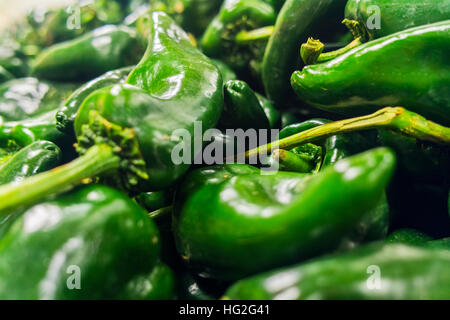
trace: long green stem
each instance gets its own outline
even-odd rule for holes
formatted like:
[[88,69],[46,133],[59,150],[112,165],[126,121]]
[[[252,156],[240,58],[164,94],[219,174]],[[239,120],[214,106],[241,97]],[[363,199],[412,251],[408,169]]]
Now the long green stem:
[[340,49],[326,53],[322,53],[324,49],[324,44],[318,40],[312,39],[314,38],[309,38],[308,41],[301,46],[301,55],[303,62],[304,60],[305,65],[309,65],[326,62],[332,60],[337,57],[345,53],[346,53],[362,44],[361,38],[357,38],[350,43],[346,46]]
[[265,27],[249,31],[242,31],[236,35],[236,42],[240,44],[245,44],[261,40],[268,40],[272,34],[274,29],[274,26],[269,26]]
[[102,173],[118,169],[120,164],[120,158],[113,153],[113,148],[105,144],[92,146],[84,155],[68,164],[26,179],[21,182],[17,183],[0,186],[0,215],[7,214],[13,209],[23,206],[30,205],[37,201],[50,195],[61,193],[73,186],[82,182],[82,180],[96,176]]
[[338,134],[360,130],[379,129],[384,128],[421,140],[444,145],[450,145],[450,128],[442,126],[433,122],[429,121],[417,114],[400,107],[387,107],[376,112],[370,115],[359,117],[333,122],[317,127],[313,128],[272,143],[251,150],[245,153],[246,159],[255,157],[259,155],[266,155],[277,149],[283,149],[288,150],[307,143],[316,141]]

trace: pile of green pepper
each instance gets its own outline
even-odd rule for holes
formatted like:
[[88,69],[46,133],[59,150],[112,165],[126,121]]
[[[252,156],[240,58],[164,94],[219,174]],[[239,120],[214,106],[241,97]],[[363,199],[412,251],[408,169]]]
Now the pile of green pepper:
[[[23,19],[0,32],[0,299],[250,300],[257,299],[450,299],[450,29],[450,1],[437,0],[322,0],[92,0],[76,6],[30,11]],[[272,139],[241,140],[232,132],[277,133]],[[376,286],[369,269],[375,267],[382,271]],[[205,153],[214,149],[216,160],[202,158]]]

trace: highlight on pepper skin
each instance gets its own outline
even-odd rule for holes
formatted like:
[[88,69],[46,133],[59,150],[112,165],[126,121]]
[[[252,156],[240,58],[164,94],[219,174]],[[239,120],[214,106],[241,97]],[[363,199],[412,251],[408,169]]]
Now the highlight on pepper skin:
[[[0,300],[220,300],[230,303],[226,314],[243,314],[244,309],[232,303],[250,300],[450,300],[450,96],[450,0],[287,0],[116,0],[56,1],[0,0]],[[217,310],[185,304],[177,309],[178,316],[214,316]],[[253,305],[245,311],[254,316],[271,314],[270,303]]]

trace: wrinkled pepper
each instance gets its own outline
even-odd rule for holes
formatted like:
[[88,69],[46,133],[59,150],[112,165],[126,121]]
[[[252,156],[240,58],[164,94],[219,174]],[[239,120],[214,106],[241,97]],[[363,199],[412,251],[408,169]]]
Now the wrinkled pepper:
[[[159,233],[154,223],[147,217],[146,212],[131,200],[119,192],[110,188],[98,185],[79,188],[51,200],[34,205],[20,213],[15,213],[16,217],[0,240],[0,299],[112,299],[118,296],[128,283],[135,277],[150,272],[156,264],[160,249]],[[22,277],[26,274],[26,280]]]
[[226,299],[237,300],[323,300],[332,299],[407,300],[418,300],[449,299],[450,293],[447,288],[450,284],[450,275],[448,271],[450,260],[450,251],[443,249],[435,249],[415,247],[398,244],[390,244],[386,245],[375,244],[341,255],[326,257],[300,265],[273,271],[240,281],[233,285],[225,295]]
[[[340,239],[347,234],[367,212],[376,206],[392,176],[395,166],[395,158],[392,152],[386,149],[377,149],[372,151],[342,160],[315,175],[281,172],[271,175],[261,175],[260,170],[246,165],[236,165],[209,167],[195,171],[188,175],[175,200],[173,229],[179,253],[195,272],[201,276],[224,280],[236,280],[246,276],[313,257],[336,248]],[[280,194],[277,190],[284,190]]]

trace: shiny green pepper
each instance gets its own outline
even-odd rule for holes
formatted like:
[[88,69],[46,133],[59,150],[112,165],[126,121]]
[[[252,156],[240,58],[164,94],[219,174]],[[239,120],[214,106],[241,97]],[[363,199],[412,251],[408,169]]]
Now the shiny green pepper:
[[167,207],[171,205],[173,201],[173,190],[169,189],[164,191],[154,192],[147,192],[141,193],[135,197],[136,202],[139,204],[150,213],[163,208]]
[[25,178],[54,168],[60,164],[61,158],[61,150],[54,143],[47,141],[38,141],[26,147],[9,157],[7,161],[0,165],[0,185],[3,184],[20,181]]
[[450,2],[439,0],[401,0],[394,2],[391,0],[349,0],[346,6],[345,13],[345,18],[351,21],[346,21],[355,37],[362,37],[362,39],[371,40],[386,36],[406,29],[441,21],[445,20],[450,18]]
[[144,211],[130,199],[113,189],[97,185],[79,188],[55,199],[42,202],[15,214],[15,219],[0,239],[0,299],[111,299],[117,297],[129,282],[137,276],[149,273],[156,264],[160,249],[160,240],[157,228]]
[[179,253],[195,272],[203,277],[208,277],[225,280],[235,280],[259,272],[293,263],[316,256],[336,248],[341,238],[349,233],[361,218],[378,203],[393,173],[395,165],[395,158],[392,152],[386,149],[377,149],[372,151],[342,160],[315,175],[281,172],[271,175],[262,175],[258,169],[243,165],[209,167],[195,171],[186,177],[185,182],[181,187],[175,201],[173,228],[176,242]]
[[450,260],[450,251],[443,249],[435,249],[415,247],[398,244],[375,244],[341,255],[326,257],[300,265],[273,271],[240,281],[232,286],[226,293],[226,299],[237,300],[342,300],[346,299],[407,300],[450,299],[450,293],[448,289],[450,282],[450,275],[448,271]]
[[[126,84],[112,86],[96,91],[85,100],[77,115],[75,122],[75,130],[78,141],[77,149],[83,156],[68,164],[15,185],[4,186],[0,193],[0,198],[8,196],[8,201],[0,200],[0,212],[28,203],[28,204],[80,182],[84,179],[107,173],[110,182],[129,191],[159,191],[170,187],[187,172],[196,154],[192,152],[186,161],[175,162],[171,156],[178,148],[190,151],[196,145],[202,146],[202,132],[194,132],[195,122],[201,123],[203,132],[217,124],[223,107],[223,83],[218,69],[196,48],[192,45],[187,35],[163,12],[153,12],[148,19],[150,39],[146,54],[129,76]],[[187,138],[171,139],[172,135],[181,130]]]
[[85,99],[93,92],[101,88],[116,84],[125,82],[127,77],[133,68],[134,67],[125,67],[117,70],[110,71],[92,80],[73,92],[60,109],[56,115],[57,127],[60,131],[70,135],[74,134],[73,124],[75,120],[78,111]]
[[302,71],[296,71],[292,76],[292,86],[299,97],[303,100],[321,109],[341,114],[364,114],[379,108],[380,106],[401,105],[434,121],[447,126],[450,122],[450,94],[448,88],[450,77],[448,61],[450,42],[450,20],[410,29],[364,44],[328,62],[305,67]]
[[132,279],[126,286],[123,292],[119,295],[118,299],[123,300],[173,300],[175,296],[175,276],[172,270],[168,266],[160,262],[155,266],[150,273],[144,275],[140,275]]
[[219,13],[210,24],[206,30],[201,40],[201,47],[206,55],[223,60],[233,69],[237,71],[244,71],[252,61],[258,61],[262,59],[266,41],[257,41],[249,43],[240,43],[236,40],[236,36],[242,31],[251,30],[266,26],[274,25],[276,14],[273,7],[269,4],[262,0],[225,0]]
[[301,66],[300,51],[300,44],[305,41],[308,37],[313,36],[327,39],[326,35],[339,29],[340,21],[340,11],[344,11],[346,0],[287,0],[284,4],[277,18],[274,31],[265,50],[262,68],[262,78],[266,94],[274,103],[277,108],[283,108],[291,92],[289,81],[292,72]]
[[123,26],[106,25],[75,39],[57,44],[48,48],[41,52],[34,62],[32,68],[32,74],[40,78],[63,81],[74,80],[85,80],[94,78],[108,71],[135,64],[142,55],[143,49],[143,45],[142,41],[138,36],[135,29]]
[[52,83],[33,78],[22,78],[11,80],[0,85],[0,116],[5,121],[15,121],[24,120],[58,108],[63,101],[68,98],[77,85],[69,84]]

